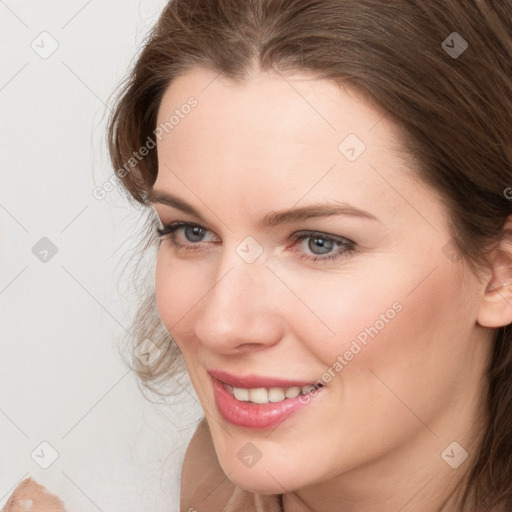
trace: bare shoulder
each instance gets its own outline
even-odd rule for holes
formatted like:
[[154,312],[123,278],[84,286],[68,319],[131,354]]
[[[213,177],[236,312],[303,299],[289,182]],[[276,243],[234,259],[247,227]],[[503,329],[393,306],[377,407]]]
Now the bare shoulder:
[[214,447],[207,421],[204,417],[199,424],[187,448],[182,469],[181,477],[180,512],[191,512],[195,510],[207,510],[214,509],[222,510],[229,501],[236,489],[234,485],[225,475],[219,463]]

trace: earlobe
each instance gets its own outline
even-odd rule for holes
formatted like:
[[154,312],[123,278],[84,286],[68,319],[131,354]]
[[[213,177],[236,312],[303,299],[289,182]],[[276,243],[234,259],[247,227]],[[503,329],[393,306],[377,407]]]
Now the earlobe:
[[482,298],[477,318],[477,322],[483,327],[496,328],[505,326],[512,322],[512,223],[509,217],[504,228],[502,237],[494,253],[494,258],[491,270],[491,274]]

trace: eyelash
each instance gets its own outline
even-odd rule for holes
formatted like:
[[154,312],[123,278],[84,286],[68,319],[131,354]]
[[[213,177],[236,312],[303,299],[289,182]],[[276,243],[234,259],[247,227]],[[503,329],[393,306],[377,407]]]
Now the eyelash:
[[[324,255],[309,255],[301,253],[298,258],[309,262],[318,263],[336,260],[342,257],[349,257],[355,250],[356,244],[350,240],[343,237],[339,237],[316,231],[299,231],[290,236],[295,244],[311,238],[320,238],[325,241],[334,243],[340,246],[338,251]],[[183,227],[195,227],[209,231],[205,228],[197,224],[188,222],[176,222],[156,228],[156,233],[161,243],[163,238],[169,235],[169,239],[177,251],[184,252],[196,251],[200,250],[201,242],[190,242],[191,245],[179,243],[176,239],[176,231]]]

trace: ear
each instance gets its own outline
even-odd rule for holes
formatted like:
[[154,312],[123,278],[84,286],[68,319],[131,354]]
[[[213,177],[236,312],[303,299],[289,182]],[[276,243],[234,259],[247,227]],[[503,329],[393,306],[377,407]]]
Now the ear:
[[490,274],[484,294],[481,299],[480,306],[477,317],[477,321],[482,327],[496,328],[504,326],[512,323],[512,216],[510,216],[504,225],[503,234],[496,248],[493,253],[492,265]]

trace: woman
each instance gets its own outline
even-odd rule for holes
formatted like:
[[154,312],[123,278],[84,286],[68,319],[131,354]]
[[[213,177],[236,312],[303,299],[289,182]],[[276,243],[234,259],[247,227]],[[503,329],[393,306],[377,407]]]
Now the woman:
[[148,293],[135,323],[138,373],[147,386],[158,387],[185,366],[206,415],[189,444],[183,467],[180,510],[445,512],[452,511],[504,512],[512,510],[512,245],[511,241],[512,187],[512,6],[505,1],[335,0],[177,0],[167,4],[118,99],[110,124],[109,143],[113,167],[130,197],[147,208],[152,220],[150,240],[158,248],[154,289]]

